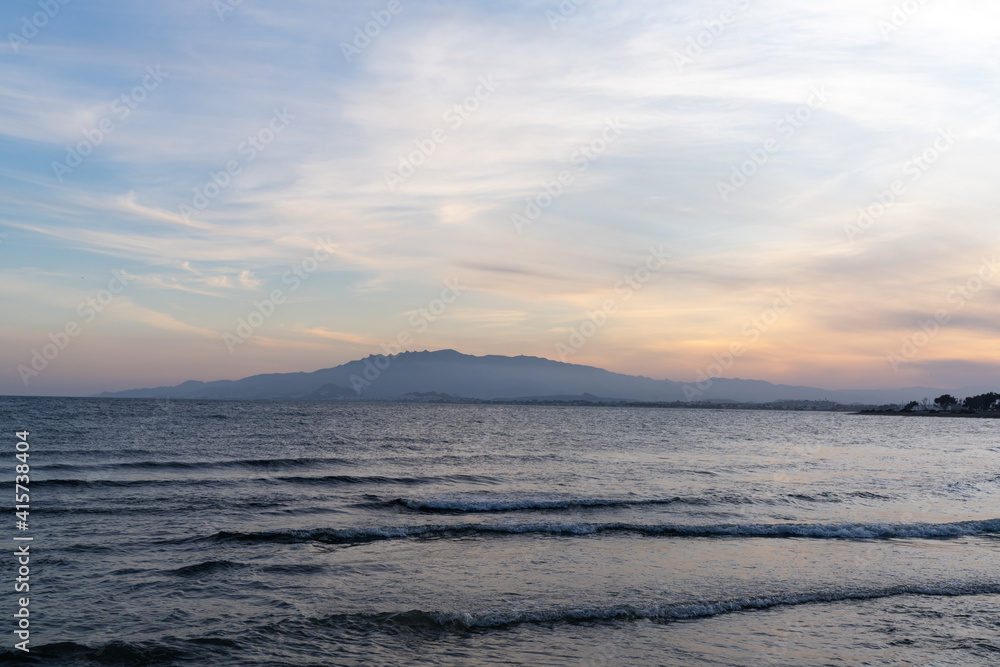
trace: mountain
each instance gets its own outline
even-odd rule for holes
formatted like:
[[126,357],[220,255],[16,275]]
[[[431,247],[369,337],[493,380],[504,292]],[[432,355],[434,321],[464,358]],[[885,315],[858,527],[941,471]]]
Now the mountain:
[[189,381],[176,386],[102,393],[100,397],[145,398],[322,400],[395,399],[408,395],[447,395],[455,397],[486,399],[522,399],[575,400],[586,394],[601,400],[674,401],[710,401],[726,400],[761,403],[782,400],[825,400],[843,403],[887,404],[938,396],[946,390],[918,387],[890,390],[826,390],[812,387],[777,385],[765,381],[718,378],[697,385],[615,373],[598,368],[529,356],[467,355],[453,350],[403,352],[392,356],[374,355],[338,366],[309,373],[301,372],[256,375],[241,379],[209,382]]

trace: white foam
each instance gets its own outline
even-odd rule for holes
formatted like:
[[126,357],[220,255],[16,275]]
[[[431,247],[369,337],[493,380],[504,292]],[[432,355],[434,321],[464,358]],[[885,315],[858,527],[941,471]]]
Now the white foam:
[[808,593],[792,593],[728,600],[656,605],[629,605],[570,607],[524,610],[511,609],[474,612],[423,612],[416,610],[399,614],[378,615],[385,620],[398,622],[429,621],[438,625],[462,628],[493,628],[525,623],[648,619],[653,620],[679,620],[705,618],[731,613],[772,609],[778,607],[869,600],[909,595],[922,596],[945,596],[949,597],[1000,594],[1000,583],[980,583],[976,584],[928,585],[905,585],[880,589],[850,589],[835,591]]

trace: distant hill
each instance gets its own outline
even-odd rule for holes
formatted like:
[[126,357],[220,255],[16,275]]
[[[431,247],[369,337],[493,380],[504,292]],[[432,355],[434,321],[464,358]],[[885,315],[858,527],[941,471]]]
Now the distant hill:
[[338,366],[307,373],[303,372],[256,375],[241,379],[209,382],[189,381],[176,386],[101,393],[100,397],[146,398],[322,400],[398,399],[408,395],[447,395],[451,397],[494,399],[578,400],[585,394],[598,401],[619,400],[653,401],[722,400],[761,403],[784,400],[826,400],[842,403],[887,404],[938,396],[947,390],[917,387],[892,390],[826,390],[812,387],[777,385],[763,381],[716,378],[695,397],[690,390],[695,385],[616,373],[598,368],[529,356],[467,355],[453,350],[403,352],[392,356],[375,355]]

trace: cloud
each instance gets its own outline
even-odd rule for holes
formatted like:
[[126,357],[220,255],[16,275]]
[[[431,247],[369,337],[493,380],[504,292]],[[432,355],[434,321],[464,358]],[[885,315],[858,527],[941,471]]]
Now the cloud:
[[360,345],[372,346],[377,343],[370,336],[354,334],[346,332],[331,331],[320,328],[309,328],[301,331],[306,335],[345,342],[354,343]]
[[[992,169],[1000,138],[989,82],[999,62],[990,30],[1000,8],[964,0],[946,6],[927,3],[899,29],[884,33],[892,6],[851,0],[837,4],[627,1],[585,4],[553,28],[546,16],[557,2],[419,3],[407,8],[349,63],[339,49],[374,6],[299,0],[275,8],[245,3],[221,22],[208,4],[160,3],[139,14],[120,1],[76,10],[78,21],[62,15],[20,54],[3,53],[0,80],[0,199],[4,204],[0,278],[39,294],[37,305],[21,312],[17,331],[25,336],[45,333],[60,293],[75,293],[74,275],[101,275],[125,265],[137,278],[126,309],[113,316],[178,336],[203,338],[272,289],[291,290],[285,273],[310,261],[318,237],[337,245],[277,317],[274,333],[243,357],[247,374],[265,366],[259,351],[330,349],[346,356],[398,326],[400,315],[424,306],[447,277],[461,277],[471,291],[427,336],[455,348],[551,355],[555,331],[599,305],[652,246],[667,246],[674,258],[580,354],[614,367],[649,366],[662,376],[686,374],[695,356],[724,345],[775,289],[791,286],[803,295],[791,317],[757,349],[753,369],[767,379],[820,383],[841,353],[862,382],[897,381],[883,366],[884,347],[922,313],[933,313],[953,286],[974,272],[992,233],[997,198]],[[952,346],[975,343],[998,308],[990,290],[954,319]],[[61,182],[51,166],[106,117],[116,128]],[[907,189],[862,237],[850,242],[843,229],[899,178]],[[915,181],[903,172],[907,161],[922,154],[945,126],[955,129],[956,144]],[[565,171],[573,180],[520,235],[510,220]],[[112,102],[135,87],[153,64],[170,75],[123,119],[114,113]],[[772,137],[781,144],[727,202],[717,190]],[[801,109],[819,85],[830,97],[789,135],[787,118]],[[691,54],[686,50],[725,9],[736,17]],[[590,159],[607,121],[619,118],[624,131]],[[195,215],[181,209],[213,182],[219,190]],[[385,180],[403,161],[420,162],[394,191]],[[295,115],[281,133],[268,130],[276,109]],[[200,374],[216,362],[204,355],[189,362]],[[656,351],[649,363],[637,362],[633,350]]]
[[143,324],[158,330],[191,336],[221,340],[221,333],[181,321],[169,314],[155,311],[138,305],[129,297],[119,297],[115,303],[114,315],[117,320]]

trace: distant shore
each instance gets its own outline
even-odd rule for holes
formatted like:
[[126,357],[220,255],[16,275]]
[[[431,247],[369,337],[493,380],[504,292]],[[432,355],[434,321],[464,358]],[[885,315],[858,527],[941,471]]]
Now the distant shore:
[[976,418],[995,419],[1000,418],[1000,412],[996,411],[978,412],[929,411],[918,411],[916,410],[908,412],[897,410],[862,410],[852,414],[863,415],[873,415],[935,417],[958,418]]

